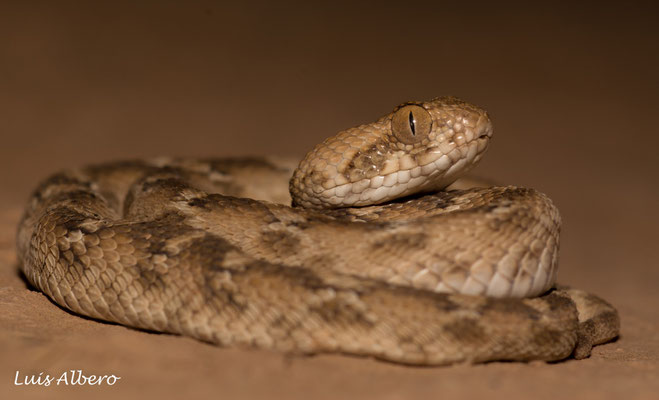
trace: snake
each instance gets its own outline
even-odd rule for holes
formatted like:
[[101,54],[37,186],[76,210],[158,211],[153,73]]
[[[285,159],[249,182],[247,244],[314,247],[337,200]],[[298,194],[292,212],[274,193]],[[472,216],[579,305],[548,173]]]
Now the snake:
[[549,197],[529,187],[475,185],[467,173],[480,161],[494,133],[489,115],[483,109],[454,97],[441,97],[425,102],[406,102],[376,121],[345,130],[315,146],[300,162],[278,157],[191,158],[165,157],[101,163],[55,173],[40,183],[30,197],[16,234],[20,269],[30,284],[60,306],[80,315],[146,331],[182,335],[220,346],[268,350],[301,355],[336,353],[412,365],[441,365],[495,361],[548,361],[589,357],[592,347],[618,337],[621,323],[616,309],[598,296],[556,283],[561,217]]

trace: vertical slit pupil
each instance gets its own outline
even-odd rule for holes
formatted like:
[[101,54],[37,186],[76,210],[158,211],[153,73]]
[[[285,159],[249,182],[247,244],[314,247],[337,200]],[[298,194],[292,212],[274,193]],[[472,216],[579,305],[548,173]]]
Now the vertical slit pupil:
[[414,117],[413,112],[410,111],[408,117],[412,135],[415,135],[415,121]]

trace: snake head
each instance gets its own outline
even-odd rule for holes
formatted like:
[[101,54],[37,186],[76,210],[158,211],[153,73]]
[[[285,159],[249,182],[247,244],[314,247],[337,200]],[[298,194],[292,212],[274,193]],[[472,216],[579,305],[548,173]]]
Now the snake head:
[[312,208],[332,208],[373,205],[418,193],[442,190],[478,163],[488,146],[492,133],[492,125],[489,117],[483,109],[454,97],[441,97],[425,102],[410,102],[402,104],[386,115],[374,122],[345,130],[319,144],[307,154],[293,174],[289,187],[294,205]]

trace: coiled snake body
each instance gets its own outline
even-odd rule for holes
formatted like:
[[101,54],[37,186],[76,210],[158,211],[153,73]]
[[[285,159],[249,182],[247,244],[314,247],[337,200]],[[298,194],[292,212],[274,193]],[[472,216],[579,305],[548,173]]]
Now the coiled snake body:
[[[573,355],[578,358],[589,356],[591,346],[616,337],[620,325],[616,310],[595,296],[573,289],[552,289],[556,274],[560,217],[548,197],[528,188],[496,187],[441,191],[479,161],[492,135],[491,122],[483,109],[447,96],[423,103],[407,103],[375,122],[344,131],[314,148],[294,171],[290,163],[266,159],[164,159],[103,164],[52,175],[35,190],[18,229],[18,251],[27,280],[61,306],[80,314],[142,329],[186,335],[220,345],[254,346],[304,354],[335,352],[372,356],[396,362],[429,365],[496,360],[557,360]],[[286,184],[292,173],[289,196]]]

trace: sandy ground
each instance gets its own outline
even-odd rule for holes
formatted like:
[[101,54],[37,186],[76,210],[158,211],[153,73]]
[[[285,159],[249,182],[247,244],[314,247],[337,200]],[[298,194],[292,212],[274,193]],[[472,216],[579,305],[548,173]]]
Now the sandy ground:
[[[659,134],[656,121],[659,57],[656,10],[630,3],[623,8],[560,6],[532,9],[515,5],[446,5],[418,2],[410,6],[371,4],[320,7],[306,4],[226,6],[211,2],[161,2],[143,6],[73,2],[41,3],[3,2],[0,8],[0,350],[0,398],[175,398],[190,397],[249,398],[509,398],[659,399],[659,272],[656,259],[659,190],[657,185]],[[487,108],[494,118],[496,137],[477,174],[505,183],[535,187],[553,197],[563,216],[560,281],[596,293],[616,305],[622,317],[622,334],[618,341],[594,349],[591,359],[553,363],[496,363],[435,368],[410,368],[367,359],[327,355],[303,358],[262,351],[217,348],[185,338],[143,332],[73,316],[28,287],[19,275],[14,246],[15,229],[24,201],[38,180],[58,169],[96,161],[167,154],[186,155],[302,154],[321,139],[339,130],[377,118],[402,101],[452,93]],[[90,374],[122,377],[114,386],[15,386],[16,375],[59,375],[71,369]]]

